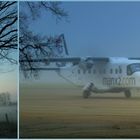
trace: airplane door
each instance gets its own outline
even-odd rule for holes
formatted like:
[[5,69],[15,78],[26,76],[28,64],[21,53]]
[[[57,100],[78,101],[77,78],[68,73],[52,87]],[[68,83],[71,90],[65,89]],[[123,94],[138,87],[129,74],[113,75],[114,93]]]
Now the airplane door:
[[73,75],[74,81],[77,83],[75,84],[82,85],[83,83],[83,70],[78,67],[75,67],[73,70]]

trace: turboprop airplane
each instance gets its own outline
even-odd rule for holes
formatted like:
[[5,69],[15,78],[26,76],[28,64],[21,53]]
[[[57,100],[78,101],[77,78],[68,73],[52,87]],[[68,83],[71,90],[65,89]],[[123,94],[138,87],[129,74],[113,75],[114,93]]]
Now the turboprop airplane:
[[117,93],[118,92],[124,92],[124,93],[127,98],[131,97],[131,90],[134,89],[140,89],[140,59],[138,58],[124,58],[120,57],[116,58],[117,57],[104,58],[86,57],[88,58],[72,57],[67,58],[53,58],[32,60],[31,62],[35,62],[56,63],[60,62],[64,64],[61,66],[56,67],[32,68],[32,70],[51,70],[56,71],[57,74],[64,79],[73,84],[77,86],[83,87],[83,96],[84,98],[88,98],[91,94],[91,92],[98,93],[113,92]]
[[[34,70],[49,70],[56,71],[57,74],[64,79],[77,86],[79,86],[83,88],[83,98],[87,98],[91,95],[92,91],[94,93],[98,93],[115,92],[113,93],[123,92],[127,98],[131,98],[131,90],[136,89],[140,90],[140,58],[133,58],[113,57],[87,57],[83,58],[79,57],[66,57],[64,58],[56,58],[36,59],[30,60],[30,63],[35,62],[33,63],[37,63],[44,62],[47,66],[52,64],[50,63],[55,63],[55,67],[48,67],[32,68],[33,71]],[[65,52],[68,56],[68,51],[66,47],[65,48]],[[27,60],[22,60],[21,63],[25,62]],[[25,69],[27,70],[31,70],[31,69]]]

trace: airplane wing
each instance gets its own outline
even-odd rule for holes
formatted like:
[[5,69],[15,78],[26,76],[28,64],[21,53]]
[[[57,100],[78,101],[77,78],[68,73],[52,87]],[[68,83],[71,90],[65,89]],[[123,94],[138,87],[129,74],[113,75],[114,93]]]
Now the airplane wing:
[[[109,58],[105,57],[87,57],[83,58],[79,57],[67,57],[63,58],[52,58],[38,59],[26,60],[20,60],[20,63],[27,63],[25,62],[32,63],[44,63],[48,66],[51,63],[55,63],[56,65],[56,67],[50,68],[52,67],[47,67],[43,68],[39,67],[30,69],[30,68],[25,69],[26,71],[33,70],[53,70],[57,71],[60,70],[61,65],[62,66],[65,66],[66,63],[72,63],[74,65],[78,65],[79,67],[79,68],[83,69],[87,70],[85,69],[90,69],[94,64],[95,63],[100,63],[104,65],[105,64],[109,62]],[[62,63],[62,65],[60,64],[57,63]],[[64,65],[63,64],[64,62]]]
[[140,58],[136,57],[138,58],[134,58],[132,57],[127,59],[134,60],[140,60]]
[[[33,59],[28,61],[28,62],[76,62],[80,62],[81,58],[79,57],[72,57],[68,58],[52,58],[38,59]],[[21,64],[23,62],[27,62],[27,61],[28,60],[20,60]]]
[[109,57],[88,57],[87,56],[86,61],[91,60],[94,62],[105,62],[105,63],[110,61]]
[[58,67],[53,67],[55,68],[49,67],[51,68],[38,67],[40,68],[28,68],[23,70],[28,71],[32,71],[30,70],[35,71],[47,71],[45,70],[52,71],[59,71],[61,69]]
[[[78,63],[82,61],[89,62],[87,61],[100,62],[109,62],[109,58],[105,57],[106,58],[100,57],[87,57],[83,58],[79,57],[68,57],[64,58],[50,58],[40,59],[36,59],[28,60],[28,62],[72,62],[70,63],[77,62]],[[27,60],[20,60],[21,64],[23,62],[27,62]]]

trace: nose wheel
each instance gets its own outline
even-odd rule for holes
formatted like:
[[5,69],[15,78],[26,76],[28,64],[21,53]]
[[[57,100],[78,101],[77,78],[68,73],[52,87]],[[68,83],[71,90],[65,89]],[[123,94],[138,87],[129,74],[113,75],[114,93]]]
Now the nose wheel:
[[130,90],[126,90],[124,93],[126,98],[130,98],[131,97],[131,93]]

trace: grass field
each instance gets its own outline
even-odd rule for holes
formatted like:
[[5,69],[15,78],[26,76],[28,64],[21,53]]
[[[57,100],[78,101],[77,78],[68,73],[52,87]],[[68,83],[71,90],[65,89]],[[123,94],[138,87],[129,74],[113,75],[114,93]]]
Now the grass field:
[[4,122],[5,123],[0,123],[0,138],[17,138],[17,124],[13,123],[8,124]]
[[120,94],[101,94],[93,95],[87,99],[82,99],[82,92],[80,88],[71,87],[45,86],[40,87],[34,86],[29,87],[24,86],[20,86],[20,137],[29,138],[90,138],[133,138],[140,137],[140,97],[139,93],[133,94],[131,99],[126,99],[123,94],[119,93]]
[[17,104],[12,104],[8,106],[4,105],[0,105],[0,138],[17,138]]

